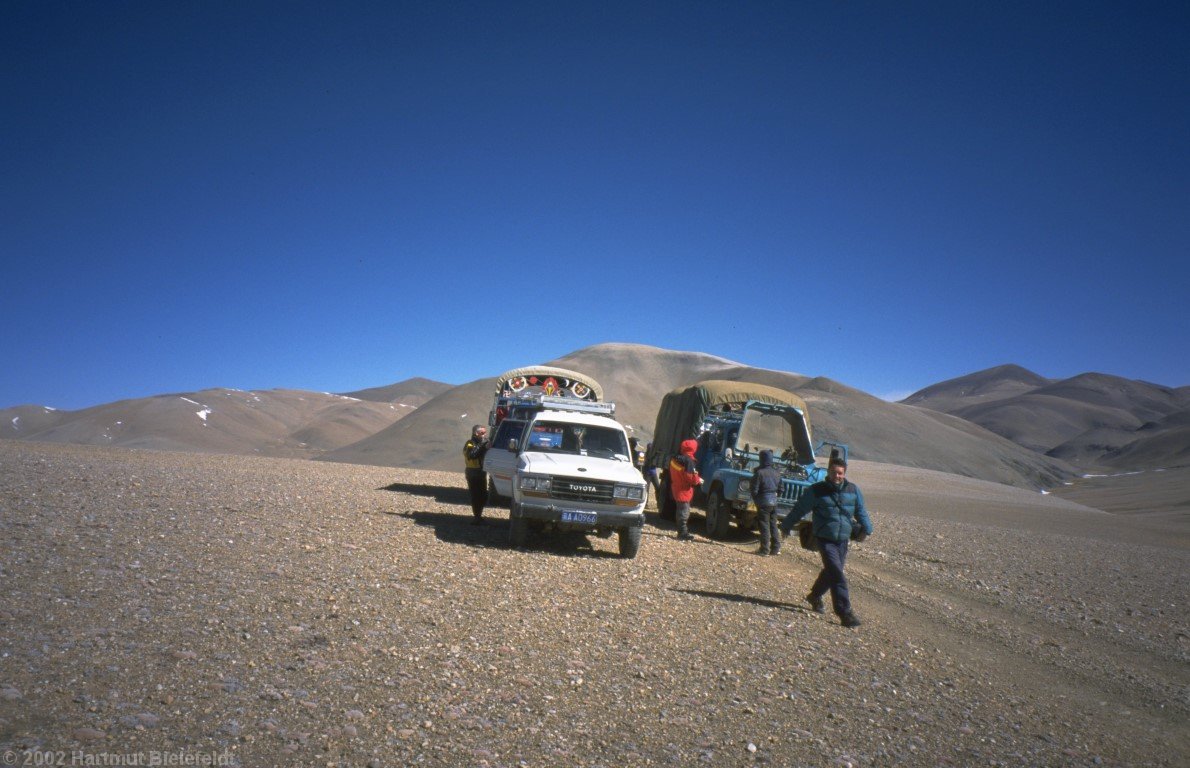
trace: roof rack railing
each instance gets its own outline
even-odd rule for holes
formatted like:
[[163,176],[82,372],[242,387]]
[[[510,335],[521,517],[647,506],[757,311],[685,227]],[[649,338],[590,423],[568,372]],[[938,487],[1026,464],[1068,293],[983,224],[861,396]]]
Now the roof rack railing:
[[615,402],[594,402],[571,397],[563,397],[540,394],[531,394],[502,399],[504,405],[508,407],[510,411],[517,408],[526,408],[560,410],[612,416],[615,411]]

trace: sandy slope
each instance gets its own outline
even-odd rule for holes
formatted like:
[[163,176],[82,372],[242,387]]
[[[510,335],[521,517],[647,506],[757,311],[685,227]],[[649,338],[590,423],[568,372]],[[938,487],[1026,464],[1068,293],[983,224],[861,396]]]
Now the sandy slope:
[[1080,477],[1052,489],[1054,495],[1116,514],[1129,516],[1133,520],[1127,525],[1154,526],[1159,531],[1183,537],[1190,535],[1190,467],[1182,467]]
[[638,559],[615,558],[615,541],[575,536],[543,539],[524,551],[508,550],[506,513],[493,509],[489,526],[469,526],[460,474],[289,460],[149,452],[0,441],[0,750],[62,749],[86,755],[167,751],[224,755],[237,765],[958,765],[1185,765],[1190,752],[1186,542],[1053,497],[919,470],[860,463],[852,470],[874,507],[879,532],[851,555],[854,600],[866,624],[855,632],[807,611],[800,599],[816,568],[811,554],[788,548],[781,558],[756,558],[754,540],[676,542],[668,527],[649,525]]

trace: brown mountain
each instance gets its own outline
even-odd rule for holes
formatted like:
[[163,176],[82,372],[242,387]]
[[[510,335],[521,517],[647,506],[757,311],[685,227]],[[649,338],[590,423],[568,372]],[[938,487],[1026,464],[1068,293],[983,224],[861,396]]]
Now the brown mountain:
[[902,403],[921,406],[952,414],[957,409],[975,404],[995,402],[1030,392],[1053,381],[1015,364],[1007,364],[987,369],[929,386],[903,399]]
[[421,377],[414,377],[391,385],[341,393],[345,396],[373,402],[389,403],[411,408],[417,408],[440,394],[453,387],[453,385]]
[[1131,434],[1135,438],[1124,446],[1110,450],[1100,458],[1100,464],[1118,469],[1190,467],[1190,408],[1173,414],[1161,420],[1147,423]]
[[[1029,449],[1084,467],[1112,466],[1129,468],[1147,460],[1174,467],[1180,460],[1176,424],[1167,437],[1164,428],[1151,427],[1147,433],[1139,430],[1190,408],[1190,395],[1185,387],[1174,388],[1097,373],[1087,373],[1059,381],[1044,379],[1021,367],[1002,366],[928,387],[901,402],[916,404],[964,418]],[[1136,441],[1144,441],[1137,449],[1124,450]]]
[[35,405],[23,405],[4,409],[0,409],[0,438],[22,439],[59,424],[69,412],[61,411],[50,407]]
[[293,390],[246,391],[230,389],[210,389],[194,392],[120,401],[76,411],[47,411],[28,406],[0,411],[0,437],[39,441],[119,446],[151,449],[293,457],[309,457],[354,442],[395,422],[410,411],[389,403],[369,402],[341,395]]
[[[1073,468],[1060,461],[1034,453],[973,424],[923,408],[888,402],[826,378],[751,367],[722,358],[693,352],[681,352],[634,344],[612,343],[592,346],[545,363],[588,373],[603,385],[607,399],[617,403],[617,417],[645,441],[651,438],[654,420],[662,397],[668,390],[710,378],[757,382],[794,391],[807,400],[816,440],[828,439],[849,443],[854,458],[934,469],[1030,488],[1053,485],[1073,473]],[[356,463],[437,469],[458,469],[461,461],[458,454],[472,424],[485,422],[490,408],[495,378],[474,381],[443,393],[403,420],[357,443],[325,454],[323,459]],[[533,361],[509,361],[513,364],[528,364]]]

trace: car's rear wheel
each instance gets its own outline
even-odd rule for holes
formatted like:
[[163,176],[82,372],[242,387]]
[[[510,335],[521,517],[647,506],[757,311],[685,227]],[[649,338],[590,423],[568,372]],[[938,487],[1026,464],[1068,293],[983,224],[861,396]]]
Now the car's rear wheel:
[[720,488],[714,488],[708,498],[706,508],[706,528],[708,536],[717,539],[722,539],[726,537],[730,528],[731,518],[731,511],[724,502]]
[[618,535],[619,552],[621,557],[629,559],[634,558],[637,554],[641,545],[642,535],[642,526],[634,526],[627,528],[623,528],[619,530]]

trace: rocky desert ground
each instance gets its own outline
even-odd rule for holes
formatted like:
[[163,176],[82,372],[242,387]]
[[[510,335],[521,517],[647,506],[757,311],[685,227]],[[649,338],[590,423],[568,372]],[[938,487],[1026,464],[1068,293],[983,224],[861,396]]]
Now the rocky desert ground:
[[1190,632],[1186,604],[1190,560],[1185,530],[1135,515],[1113,516],[1053,496],[927,471],[857,461],[850,473],[867,494],[878,532],[853,550],[849,564],[855,607],[866,623],[855,631],[809,611],[802,598],[817,569],[815,557],[788,543],[781,557],[755,557],[755,540],[675,542],[672,528],[651,518],[638,559],[618,559],[614,540],[577,536],[542,539],[521,552],[507,547],[507,512],[491,509],[487,526],[470,526],[461,473],[235,456],[187,454],[0,440],[0,757],[6,765],[218,764],[244,766],[634,766],[638,765],[909,766],[1181,766],[1190,763]]

